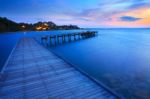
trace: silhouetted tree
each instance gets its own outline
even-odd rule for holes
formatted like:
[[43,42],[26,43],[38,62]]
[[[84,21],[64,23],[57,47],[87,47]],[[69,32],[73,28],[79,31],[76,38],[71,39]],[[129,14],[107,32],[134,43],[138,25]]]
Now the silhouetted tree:
[[23,23],[17,23],[8,19],[4,17],[0,17],[0,32],[7,32],[22,31],[31,31],[42,30],[40,31],[47,30],[66,30],[75,29],[79,29],[79,27],[75,25],[66,25],[58,26],[54,23],[50,21],[48,22],[38,22],[33,24]]

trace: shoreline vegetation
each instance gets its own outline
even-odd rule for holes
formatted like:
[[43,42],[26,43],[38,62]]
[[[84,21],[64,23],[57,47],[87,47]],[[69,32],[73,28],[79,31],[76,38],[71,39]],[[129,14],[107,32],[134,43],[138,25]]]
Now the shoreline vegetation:
[[51,21],[45,22],[38,22],[33,24],[25,23],[18,23],[8,19],[9,18],[4,17],[0,17],[0,33],[11,32],[26,31],[40,31],[55,30],[66,30],[81,29],[76,25],[60,25],[62,26],[57,25]]

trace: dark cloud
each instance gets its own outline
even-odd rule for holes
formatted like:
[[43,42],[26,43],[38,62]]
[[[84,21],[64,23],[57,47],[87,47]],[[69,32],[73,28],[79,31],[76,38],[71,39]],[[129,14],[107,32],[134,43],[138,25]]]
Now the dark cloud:
[[125,21],[132,22],[137,21],[142,19],[143,18],[138,18],[130,16],[123,16],[119,18],[121,21]]

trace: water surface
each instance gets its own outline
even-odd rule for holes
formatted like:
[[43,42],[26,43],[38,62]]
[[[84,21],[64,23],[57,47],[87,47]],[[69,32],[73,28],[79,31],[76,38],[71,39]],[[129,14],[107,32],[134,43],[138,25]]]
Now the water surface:
[[[63,58],[67,60],[73,64],[78,68],[79,68],[87,73],[110,88],[114,91],[118,93],[118,94],[127,98],[140,99],[150,99],[150,33],[150,29],[90,29],[93,30],[97,30],[100,34],[96,37],[91,38],[78,41],[69,43],[61,44],[57,46],[49,47],[50,51],[51,50]],[[56,31],[38,32],[34,32],[20,33],[20,32],[13,34],[12,33],[4,34],[0,35],[0,58],[1,68],[4,63],[4,62],[7,58],[14,45],[15,45],[18,39],[25,36],[38,38],[40,35],[55,34],[68,33],[82,31],[80,30],[72,30],[68,31]]]
[[103,83],[124,97],[136,99],[138,98],[145,99],[150,99],[150,33],[150,29],[100,29],[99,32],[99,36],[97,37],[70,43],[59,46],[53,47],[52,50],[56,53],[69,61],[74,64],[79,68],[83,70],[93,77],[99,81]]

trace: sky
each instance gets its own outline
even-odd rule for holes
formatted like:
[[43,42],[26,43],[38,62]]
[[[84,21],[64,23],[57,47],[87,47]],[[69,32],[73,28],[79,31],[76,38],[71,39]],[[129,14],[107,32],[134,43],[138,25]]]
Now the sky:
[[100,27],[98,28],[121,27],[150,27],[150,0],[0,0],[0,16],[2,17],[6,17],[17,22],[21,22],[34,23],[40,21],[52,21],[57,24],[60,25],[66,24],[67,25],[72,24],[77,25],[81,27],[96,28]]

